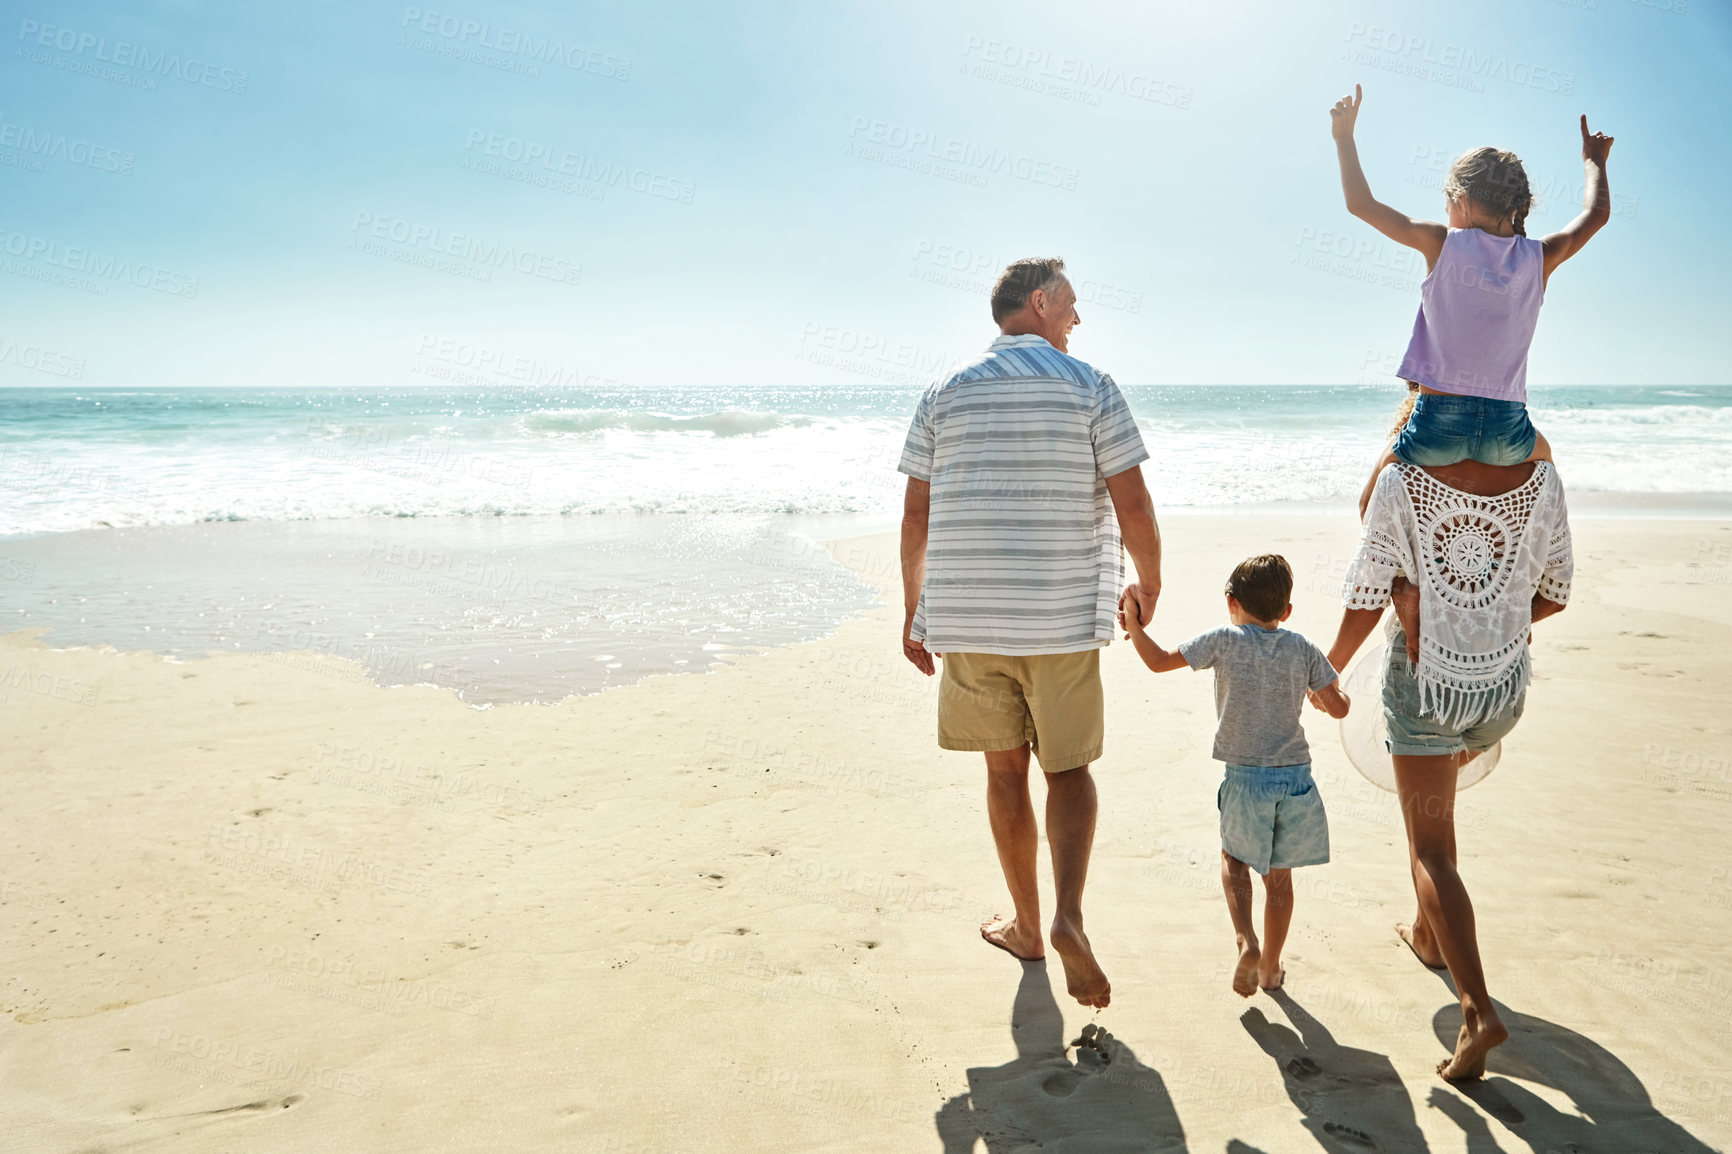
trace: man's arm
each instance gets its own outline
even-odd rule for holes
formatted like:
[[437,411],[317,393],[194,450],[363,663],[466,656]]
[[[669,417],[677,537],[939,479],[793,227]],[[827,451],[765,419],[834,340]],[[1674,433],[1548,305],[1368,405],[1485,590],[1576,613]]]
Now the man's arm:
[[1391,207],[1376,200],[1371,191],[1359,159],[1354,137],[1357,115],[1363,100],[1362,87],[1356,84],[1354,96],[1342,98],[1331,110],[1331,131],[1337,147],[1339,165],[1346,207],[1351,214],[1364,221],[1395,242],[1419,251],[1425,256],[1428,270],[1436,263],[1447,234],[1447,227],[1441,223],[1414,219]]
[[902,632],[902,644],[905,657],[926,675],[931,676],[935,671],[933,656],[926,648],[923,641],[910,641],[910,634],[923,587],[929,526],[931,483],[909,476],[906,488],[900,547],[905,616]]
[[1601,133],[1590,133],[1584,113],[1581,118],[1582,150],[1585,177],[1584,206],[1582,212],[1562,229],[1545,237],[1542,242],[1544,252],[1543,271],[1546,278],[1562,263],[1579,251],[1609,221],[1611,205],[1606,165],[1613,138]]
[[1153,505],[1139,464],[1104,479],[1120,526],[1121,538],[1137,572],[1135,597],[1140,619],[1145,623],[1151,620],[1161,588],[1161,539]]

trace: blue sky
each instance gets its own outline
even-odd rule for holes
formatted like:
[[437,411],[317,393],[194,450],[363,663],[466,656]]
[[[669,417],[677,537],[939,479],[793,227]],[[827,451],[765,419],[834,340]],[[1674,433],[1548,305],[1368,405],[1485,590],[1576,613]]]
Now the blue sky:
[[63,4],[14,7],[0,70],[0,385],[410,385],[450,374],[639,385],[916,383],[993,336],[984,293],[999,265],[1019,255],[1062,254],[1085,298],[1072,350],[1128,383],[1326,383],[1389,380],[1411,325],[1422,268],[1343,211],[1326,108],[1357,80],[1367,87],[1359,142],[1375,194],[1409,212],[1441,218],[1441,169],[1462,149],[1491,142],[1522,154],[1542,197],[1529,231],[1559,227],[1580,203],[1578,113],[1617,137],[1610,169],[1616,212],[1609,227],[1553,280],[1530,366],[1533,383],[1726,384],[1725,318],[1732,313],[1725,126],[1732,117],[1732,13],[1712,0],[1478,0],[1456,3],[848,4],[463,4]]

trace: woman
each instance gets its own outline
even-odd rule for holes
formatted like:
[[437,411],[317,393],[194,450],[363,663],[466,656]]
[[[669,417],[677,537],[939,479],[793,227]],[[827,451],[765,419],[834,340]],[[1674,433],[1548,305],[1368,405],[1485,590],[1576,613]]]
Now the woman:
[[1486,1053],[1509,1037],[1485,986],[1471,901],[1457,872],[1453,812],[1458,768],[1505,737],[1521,716],[1531,672],[1529,650],[1530,625],[1565,608],[1574,566],[1563,487],[1549,461],[1497,467],[1468,459],[1455,465],[1421,468],[1398,462],[1382,471],[1372,493],[1357,554],[1349,568],[1344,592],[1347,608],[1329,659],[1342,671],[1393,601],[1398,619],[1389,626],[1389,652],[1382,697],[1418,902],[1414,922],[1396,929],[1424,963],[1448,967],[1459,995],[1464,1018],[1455,1052],[1438,1067],[1447,1080],[1483,1077]]

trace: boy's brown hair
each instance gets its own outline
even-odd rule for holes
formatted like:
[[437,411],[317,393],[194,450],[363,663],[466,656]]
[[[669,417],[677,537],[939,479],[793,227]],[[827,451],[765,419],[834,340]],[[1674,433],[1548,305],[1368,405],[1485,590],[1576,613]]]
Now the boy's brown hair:
[[1287,561],[1280,555],[1266,554],[1250,558],[1238,564],[1227,582],[1226,593],[1237,601],[1244,611],[1260,621],[1274,621],[1279,619],[1288,607],[1294,582],[1292,571]]

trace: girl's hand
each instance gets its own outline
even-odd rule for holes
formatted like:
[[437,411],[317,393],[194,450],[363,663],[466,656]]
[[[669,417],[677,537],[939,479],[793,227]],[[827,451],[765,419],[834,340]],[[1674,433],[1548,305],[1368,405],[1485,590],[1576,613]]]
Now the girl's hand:
[[1582,158],[1603,168],[1607,160],[1614,138],[1603,133],[1596,132],[1590,134],[1585,114],[1582,114],[1580,122],[1582,137]]
[[[1356,83],[1354,95],[1342,97],[1330,110],[1332,137],[1337,140],[1352,139],[1358,111],[1362,103],[1362,86]],[[1584,115],[1584,136],[1586,131]]]

